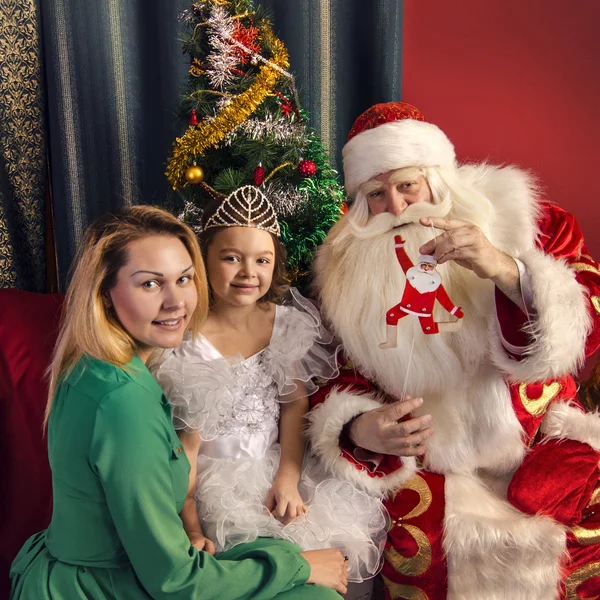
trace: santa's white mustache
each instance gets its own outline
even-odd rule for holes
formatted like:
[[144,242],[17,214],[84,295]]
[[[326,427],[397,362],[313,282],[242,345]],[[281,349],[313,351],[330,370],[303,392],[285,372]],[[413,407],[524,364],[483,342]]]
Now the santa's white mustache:
[[451,200],[448,194],[440,203],[434,204],[427,202],[421,202],[409,205],[400,215],[394,215],[390,213],[383,213],[376,215],[370,217],[366,225],[362,226],[358,225],[353,219],[349,219],[349,225],[355,237],[359,239],[369,239],[385,233],[397,227],[408,224],[418,223],[421,218],[428,217],[444,217],[448,215],[452,206]]

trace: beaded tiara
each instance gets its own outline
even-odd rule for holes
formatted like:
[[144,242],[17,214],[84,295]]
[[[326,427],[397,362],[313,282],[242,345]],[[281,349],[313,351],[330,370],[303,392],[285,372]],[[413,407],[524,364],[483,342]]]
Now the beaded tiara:
[[215,227],[251,227],[265,230],[279,237],[281,232],[274,208],[261,190],[251,185],[247,185],[237,189],[226,198],[208,220],[202,229],[206,230]]

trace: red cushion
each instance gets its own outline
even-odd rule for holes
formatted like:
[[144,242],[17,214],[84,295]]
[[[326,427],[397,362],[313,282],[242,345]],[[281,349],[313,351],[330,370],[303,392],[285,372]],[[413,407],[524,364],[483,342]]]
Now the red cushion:
[[52,508],[51,477],[47,454],[47,441],[41,429],[47,396],[47,381],[45,374],[55,343],[63,297],[59,295],[47,295],[1,288],[0,293],[0,558],[0,598],[8,598],[8,571],[10,564],[24,542],[30,535],[48,526]]

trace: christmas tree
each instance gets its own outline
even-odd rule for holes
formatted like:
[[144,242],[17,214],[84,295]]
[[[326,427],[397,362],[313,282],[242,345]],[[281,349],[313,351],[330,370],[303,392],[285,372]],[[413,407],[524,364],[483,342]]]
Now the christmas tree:
[[250,184],[258,186],[272,202],[281,225],[281,236],[288,253],[288,266],[293,280],[301,280],[307,271],[315,249],[340,214],[345,196],[329,163],[327,153],[314,131],[309,127],[306,113],[301,109],[293,75],[289,71],[288,53],[284,45],[275,35],[268,17],[249,0],[203,0],[194,3],[180,15],[186,26],[183,49],[190,58],[190,69],[180,107],[180,117],[188,126],[183,136],[175,141],[165,174],[184,199],[183,219],[198,228],[203,208],[210,202],[225,197],[241,186]]

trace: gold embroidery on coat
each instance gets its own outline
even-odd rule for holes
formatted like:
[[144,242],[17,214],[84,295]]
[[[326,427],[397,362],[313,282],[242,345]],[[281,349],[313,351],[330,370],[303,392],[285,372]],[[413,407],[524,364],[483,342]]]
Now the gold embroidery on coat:
[[403,556],[393,548],[384,551],[385,556],[396,571],[407,576],[417,576],[423,574],[430,567],[432,560],[432,552],[431,545],[427,536],[419,527],[401,522],[407,519],[419,516],[426,512],[432,503],[432,493],[426,481],[421,476],[417,475],[403,484],[393,497],[392,501],[396,499],[397,494],[403,490],[413,490],[419,494],[419,502],[416,507],[403,517],[392,521],[393,525],[404,528],[411,536],[417,545],[418,549],[417,553],[411,557]]
[[590,507],[596,504],[600,503],[600,487],[597,487],[591,495],[589,503],[588,502],[587,507]]
[[549,384],[543,384],[542,392],[539,398],[530,398],[527,394],[527,384],[523,383],[519,385],[519,395],[522,403],[527,412],[534,417],[538,417],[544,414],[549,403],[556,398],[562,388],[560,383],[556,382],[553,382]]
[[593,562],[573,572],[569,577],[566,583],[566,600],[580,600],[582,597],[578,595],[577,588],[583,583],[590,578],[600,576],[600,562]]
[[384,552],[385,557],[398,573],[408,576],[417,576],[426,572],[431,565],[432,559],[432,550],[429,540],[426,535],[422,530],[415,526],[407,524],[398,525],[403,528],[412,536],[418,547],[417,553],[411,557],[404,557],[393,548],[386,549]]
[[418,505],[406,515],[403,518],[404,520],[422,515],[430,506],[432,501],[432,493],[426,481],[421,476],[417,475],[406,482],[402,484],[398,491],[393,496],[392,501],[395,501],[396,495],[401,491],[407,489],[415,491],[419,494],[420,500]]
[[600,276],[600,270],[596,266],[581,262],[576,262],[578,263],[573,263],[568,266],[577,273],[582,272],[590,272]]
[[600,296],[591,296],[591,301],[594,308],[599,315],[600,313]]
[[576,538],[579,543],[585,546],[595,544],[600,542],[600,528],[592,529],[588,529],[579,525],[576,525],[571,528],[572,533],[574,534]]
[[429,600],[427,595],[420,589],[416,587],[403,584],[399,584],[392,581],[384,576],[382,576],[383,579],[388,592],[393,600]]

